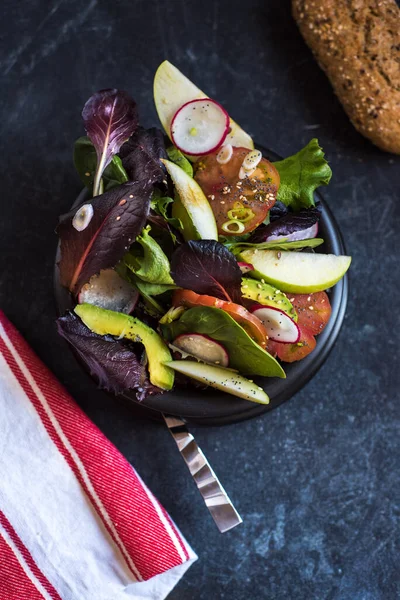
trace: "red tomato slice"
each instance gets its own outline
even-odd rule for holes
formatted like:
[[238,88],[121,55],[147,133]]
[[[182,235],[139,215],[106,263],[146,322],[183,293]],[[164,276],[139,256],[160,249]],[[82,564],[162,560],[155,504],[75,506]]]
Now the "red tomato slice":
[[298,326],[304,326],[315,335],[321,333],[329,320],[331,313],[331,307],[328,296],[325,292],[316,292],[318,293],[306,294],[298,294],[288,295],[298,315]]
[[248,334],[256,343],[265,348],[268,337],[265,328],[259,319],[254,316],[241,305],[231,302],[226,301],[207,295],[200,295],[190,290],[179,289],[174,292],[172,304],[175,306],[185,306],[189,308],[196,306],[208,306],[221,309],[228,313]]
[[269,340],[267,344],[266,350],[271,354],[278,357],[281,361],[290,363],[301,360],[313,351],[316,345],[316,339],[310,330],[306,327],[302,326],[298,323],[301,335],[299,342],[295,344],[286,344]]
[[[195,178],[210,202],[217,224],[219,234],[226,236],[248,233],[254,230],[265,218],[268,212],[275,202],[280,182],[280,176],[275,167],[266,158],[261,160],[253,173],[243,179],[239,179],[239,172],[244,159],[251,150],[244,148],[234,147],[232,156],[228,163],[220,164],[216,158],[218,151],[201,158],[194,164]],[[228,231],[223,229],[223,225],[236,218],[242,223],[244,228],[240,233],[235,223],[230,225]]]

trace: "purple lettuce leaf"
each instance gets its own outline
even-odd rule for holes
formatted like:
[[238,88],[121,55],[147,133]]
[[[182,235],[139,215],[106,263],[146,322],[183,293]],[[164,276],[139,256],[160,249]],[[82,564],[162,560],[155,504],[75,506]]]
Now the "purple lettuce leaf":
[[58,333],[69,342],[98,382],[100,387],[116,394],[129,390],[135,390],[137,400],[141,401],[148,396],[163,393],[163,391],[151,384],[148,378],[145,365],[136,355],[134,351],[123,343],[109,336],[101,336],[91,332],[76,315],[71,312],[57,320]]
[[290,212],[266,225],[262,225],[257,228],[247,241],[250,243],[261,243],[285,238],[289,241],[293,241],[312,238],[317,236],[318,230],[318,222],[321,214],[317,208],[311,208],[302,210],[296,213]]
[[272,207],[269,212],[269,216],[270,222],[271,222],[282,217],[288,213],[289,212],[289,208],[282,202],[278,200],[277,199],[275,203]]
[[159,183],[166,179],[165,167],[160,161],[161,158],[167,158],[163,134],[160,129],[154,128],[146,129],[142,127],[138,127],[136,131],[120,149],[120,155],[124,169],[127,173],[130,180],[135,181],[145,181],[152,184]]
[[[153,187],[144,183],[134,182],[127,182],[89,201],[86,201],[66,214],[61,216],[57,230],[61,243],[61,259],[59,263],[61,284],[74,293],[78,293],[83,284],[87,283],[92,275],[100,272],[100,270],[115,266],[144,227],[149,213],[150,203]],[[90,203],[93,208],[93,215],[88,225],[82,231],[78,231],[73,227],[72,222],[75,215],[81,207]]]
[[97,166],[93,189],[93,196],[99,195],[101,177],[104,170],[110,162],[113,156],[118,153],[122,145],[136,130],[138,123],[137,107],[135,101],[124,91],[113,89],[106,89],[93,94],[86,103],[82,112],[82,116],[87,134],[96,149],[97,159]]
[[213,240],[188,241],[178,247],[172,255],[171,264],[171,276],[179,287],[191,290],[199,294],[211,295],[221,299],[240,303],[241,297],[241,271],[233,254],[222,244]]

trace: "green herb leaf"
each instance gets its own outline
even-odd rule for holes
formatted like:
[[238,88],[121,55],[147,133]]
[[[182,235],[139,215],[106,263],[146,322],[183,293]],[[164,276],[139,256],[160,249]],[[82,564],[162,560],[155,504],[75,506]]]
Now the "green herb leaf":
[[325,242],[322,238],[313,238],[297,241],[287,241],[283,240],[279,241],[272,241],[260,243],[248,243],[244,242],[230,243],[224,245],[236,256],[245,248],[255,248],[261,250],[267,249],[272,250],[300,250],[306,248],[314,248],[319,246]]
[[171,342],[179,335],[185,333],[196,333],[205,334],[222,344],[228,351],[230,358],[230,366],[236,369],[241,373],[251,375],[258,375],[270,377],[285,377],[285,372],[279,363],[267,352],[251,339],[244,329],[225,312],[220,309],[209,307],[194,307],[184,312],[180,319],[167,324],[160,325],[164,338]]
[[161,284],[146,282],[142,280],[135,276],[132,280],[134,285],[136,286],[139,291],[147,296],[158,296],[163,294],[168,291],[177,289],[177,286],[173,284]]
[[184,156],[180,150],[174,146],[169,146],[166,150],[169,160],[173,162],[185,171],[189,176],[193,177],[193,169],[191,164],[188,159]]
[[135,243],[127,254],[123,257],[122,261],[129,270],[138,278],[143,281],[154,284],[170,285],[174,286],[174,282],[170,274],[170,265],[167,257],[158,243],[151,237],[150,233],[151,227],[147,226],[142,231],[141,235],[138,236]]
[[280,175],[280,185],[277,198],[287,206],[291,206],[294,211],[298,211],[303,208],[308,208],[315,205],[313,194],[315,189],[322,185],[328,185],[332,175],[332,171],[324,157],[324,153],[318,143],[318,139],[314,138],[301,150],[296,154],[281,161],[273,163]]
[[[88,189],[92,193],[97,165],[97,156],[96,151],[92,143],[88,137],[84,136],[77,139],[74,146],[74,163],[77,171],[83,183]],[[108,191],[113,188],[128,181],[128,177],[125,170],[122,165],[122,161],[118,156],[114,155],[110,163],[104,171],[102,177],[103,181],[104,191]]]
[[163,217],[168,224],[177,229],[182,229],[183,227],[182,223],[180,219],[168,216],[168,206],[175,201],[167,196],[162,196],[158,190],[154,191],[151,201],[151,208],[159,215]]
[[142,297],[145,301],[148,310],[150,307],[150,314],[153,314],[158,317],[164,313],[165,309],[153,296],[162,294],[167,291],[171,289],[175,289],[176,286],[172,285],[159,285],[146,282],[142,281],[137,277],[133,276],[131,280],[133,284],[137,289]]

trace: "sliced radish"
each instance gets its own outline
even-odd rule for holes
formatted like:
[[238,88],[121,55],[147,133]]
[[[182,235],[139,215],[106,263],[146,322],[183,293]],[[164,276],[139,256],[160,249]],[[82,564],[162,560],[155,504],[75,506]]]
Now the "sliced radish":
[[190,334],[180,334],[173,342],[173,346],[179,350],[204,362],[227,367],[229,363],[229,357],[225,348],[219,343],[205,335],[194,333]]
[[243,274],[244,274],[250,271],[253,271],[254,269],[253,265],[249,263],[243,262],[238,262],[238,266],[239,266],[242,273]]
[[297,343],[300,338],[300,329],[293,319],[290,318],[287,314],[278,308],[256,304],[251,309],[252,314],[259,318],[259,319],[267,330],[268,336],[271,340],[284,343]]
[[171,138],[175,145],[183,152],[188,155],[203,155],[208,154],[214,151],[222,145],[229,131],[230,123],[229,115],[222,106],[213,100],[207,99],[198,99],[186,103],[177,111],[172,120],[171,127]]
[[92,276],[88,283],[83,286],[78,296],[78,303],[83,304],[87,303],[102,308],[128,314],[132,313],[137,302],[139,294],[137,290],[127,282],[122,279],[115,270],[111,269],[101,270],[100,274]]

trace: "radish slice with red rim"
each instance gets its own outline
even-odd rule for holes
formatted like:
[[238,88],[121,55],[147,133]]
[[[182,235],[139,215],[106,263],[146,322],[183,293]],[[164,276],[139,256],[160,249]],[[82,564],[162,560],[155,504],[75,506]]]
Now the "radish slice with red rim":
[[244,274],[254,270],[254,266],[252,264],[244,262],[238,262],[238,265],[243,275]]
[[179,350],[204,362],[225,367],[227,367],[229,363],[229,357],[225,348],[219,343],[205,335],[194,333],[192,334],[180,334],[172,343],[172,345]]
[[222,145],[229,131],[230,125],[229,115],[221,105],[214,100],[206,99],[197,99],[184,104],[175,114],[171,123],[171,138],[174,144],[184,153],[188,155],[200,156],[211,153]]
[[135,288],[120,277],[116,271],[112,269],[105,269],[100,272],[100,274],[92,276],[88,283],[83,286],[78,296],[78,304],[88,303],[106,309],[127,314],[131,314],[133,311],[137,302],[139,294]]
[[256,304],[251,309],[251,313],[261,321],[266,329],[269,338],[273,341],[292,344],[298,342],[300,338],[300,330],[297,324],[283,311],[278,308]]

